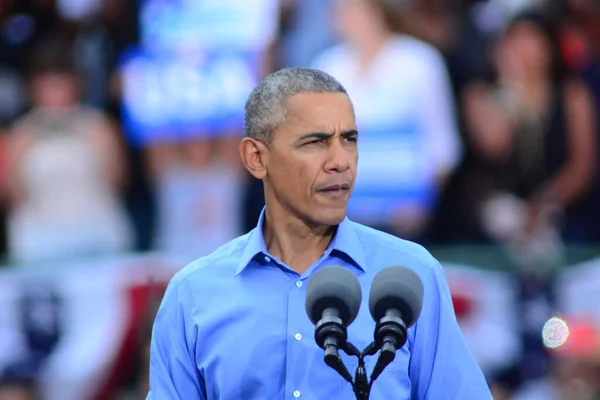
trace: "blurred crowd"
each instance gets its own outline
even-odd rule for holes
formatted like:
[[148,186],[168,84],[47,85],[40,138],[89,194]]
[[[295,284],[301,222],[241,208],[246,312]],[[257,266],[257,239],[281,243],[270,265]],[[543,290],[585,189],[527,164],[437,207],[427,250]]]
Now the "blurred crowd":
[[[559,258],[564,244],[600,244],[600,65],[600,5],[593,0],[272,0],[271,16],[277,28],[262,46],[259,75],[284,67],[309,66],[329,72],[343,83],[354,103],[360,136],[360,159],[356,188],[349,205],[349,215],[355,220],[423,244],[501,244],[526,265]],[[244,126],[234,123],[184,137],[163,132],[161,139],[141,145],[129,138],[123,123],[123,96],[127,88],[121,67],[124,51],[140,42],[140,2],[112,0],[1,0],[0,11],[0,250],[7,262],[14,265],[151,250],[185,253],[194,259],[254,227],[264,204],[261,182],[251,179],[241,166],[237,146]],[[553,370],[565,393],[553,389],[538,398],[584,400],[600,399],[600,355],[592,359],[585,350],[585,364],[559,363]],[[512,370],[500,373],[494,382],[497,399],[509,399],[520,374]],[[28,399],[25,386],[22,395],[0,391],[0,399]],[[600,344],[599,333],[590,334]]]

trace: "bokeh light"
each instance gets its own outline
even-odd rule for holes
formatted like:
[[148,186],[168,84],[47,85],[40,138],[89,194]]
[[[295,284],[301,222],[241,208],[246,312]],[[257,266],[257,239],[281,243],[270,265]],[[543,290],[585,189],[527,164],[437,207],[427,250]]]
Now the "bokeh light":
[[544,345],[549,348],[555,349],[565,344],[570,334],[569,329],[567,322],[562,319],[558,317],[552,317],[545,323],[542,332],[542,336]]

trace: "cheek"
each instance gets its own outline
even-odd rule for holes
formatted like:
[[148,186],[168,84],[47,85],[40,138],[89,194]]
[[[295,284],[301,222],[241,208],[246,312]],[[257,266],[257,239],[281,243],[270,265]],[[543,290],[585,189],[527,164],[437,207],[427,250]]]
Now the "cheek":
[[546,65],[549,61],[548,50],[544,44],[540,42],[537,38],[527,38],[520,43],[519,50],[519,55],[527,62],[534,65],[534,66],[539,67]]
[[521,50],[521,55],[526,57],[531,60],[535,60],[539,58],[541,51],[540,53],[540,48],[538,44],[533,40],[527,40],[522,43]]
[[351,151],[351,164],[353,172],[355,172],[357,165],[359,157],[359,152],[357,147],[354,147]]
[[286,192],[281,194],[291,202],[298,204],[298,202],[309,202],[312,196],[314,186],[319,178],[320,164],[316,159],[310,162],[294,163],[287,162],[287,164],[283,163],[282,165],[286,165],[285,170],[283,168],[278,175],[278,188],[282,191]]
[[275,188],[278,192],[278,195],[286,198],[290,201],[293,201],[300,196],[303,196],[303,187],[307,184],[301,180],[305,178],[300,167],[289,160],[282,159],[277,161],[277,165],[281,166],[271,172],[271,180]]
[[534,56],[533,56],[537,65],[542,66],[546,66],[550,64],[551,62],[549,50],[544,47],[545,46],[539,46],[539,45],[532,49]]

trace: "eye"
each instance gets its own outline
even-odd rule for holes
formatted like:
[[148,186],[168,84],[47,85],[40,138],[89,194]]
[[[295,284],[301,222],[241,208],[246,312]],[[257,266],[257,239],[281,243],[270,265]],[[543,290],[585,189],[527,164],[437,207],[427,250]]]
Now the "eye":
[[314,145],[323,143],[325,141],[322,139],[315,139],[305,143],[305,145]]
[[351,137],[346,137],[343,139],[349,142],[355,142],[353,143],[357,142],[357,136],[349,136]]

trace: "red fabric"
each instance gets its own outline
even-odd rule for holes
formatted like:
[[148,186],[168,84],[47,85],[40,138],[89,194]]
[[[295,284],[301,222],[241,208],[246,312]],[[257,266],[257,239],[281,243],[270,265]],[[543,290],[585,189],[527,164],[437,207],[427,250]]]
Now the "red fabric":
[[453,295],[452,300],[454,308],[455,313],[458,320],[468,317],[471,313],[473,308],[473,304],[472,300],[465,296],[459,295]]
[[591,61],[591,59],[588,47],[584,38],[579,30],[569,28],[565,28],[561,33],[561,51],[564,59],[569,68],[575,71],[581,71],[587,67]]
[[578,358],[587,358],[593,355],[597,350],[600,343],[600,335],[596,326],[591,321],[570,319],[565,319],[566,322],[569,329],[569,334],[565,343],[552,351],[556,357]]
[[148,283],[134,286],[129,289],[128,296],[129,319],[127,329],[119,350],[117,358],[114,360],[113,367],[101,391],[95,396],[95,400],[112,400],[117,392],[122,388],[124,383],[131,374],[135,373],[134,369],[138,354],[141,329],[145,328],[145,320],[152,305],[159,295],[163,293],[165,288],[163,284],[156,284]]

